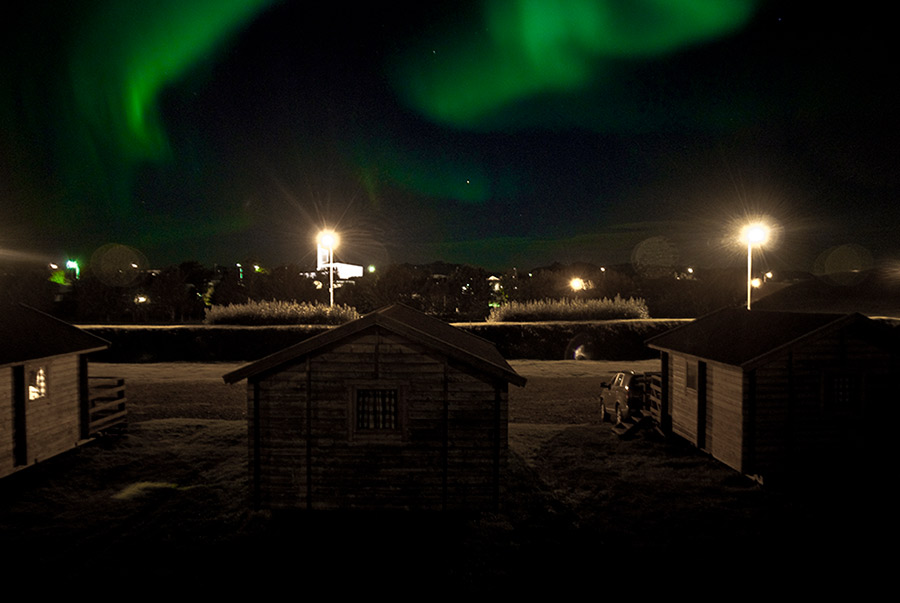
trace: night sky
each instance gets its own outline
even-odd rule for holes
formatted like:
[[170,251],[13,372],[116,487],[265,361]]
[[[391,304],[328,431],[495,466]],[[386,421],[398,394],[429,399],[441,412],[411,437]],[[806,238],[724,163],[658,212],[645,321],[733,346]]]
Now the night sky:
[[777,229],[761,257],[771,268],[817,271],[864,267],[900,254],[893,232],[898,220],[896,25],[882,2],[816,3],[740,0],[495,0],[413,3],[223,0],[89,1],[23,3],[3,19],[0,45],[0,260],[27,263],[82,259],[110,242],[129,246],[152,268],[193,259],[209,265],[254,260],[268,265],[314,262],[314,233],[327,225],[343,235],[336,259],[361,264],[445,261],[501,269],[573,262],[656,264],[683,266],[740,265],[747,252],[735,241],[740,223],[764,215]]

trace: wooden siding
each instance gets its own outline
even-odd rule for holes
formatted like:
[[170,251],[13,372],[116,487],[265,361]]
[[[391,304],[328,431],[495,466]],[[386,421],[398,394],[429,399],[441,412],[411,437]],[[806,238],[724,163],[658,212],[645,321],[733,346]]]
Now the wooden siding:
[[[497,501],[498,467],[506,462],[508,400],[505,382],[496,384],[452,365],[447,359],[392,334],[372,331],[363,332],[312,356],[249,381],[248,392],[251,469],[256,505],[266,508],[386,507],[428,509],[484,507]],[[373,437],[355,435],[352,420],[354,386],[371,387],[378,384],[401,389],[402,429],[395,434]]]
[[14,455],[14,411],[13,388],[13,367],[9,366],[0,369],[0,478],[12,472],[15,468]]
[[[745,474],[764,477],[790,471],[838,465],[874,446],[870,417],[882,416],[896,405],[896,397],[890,385],[899,367],[897,354],[873,344],[852,325],[804,341],[747,369],[706,361],[706,416],[698,407],[698,391],[687,387],[686,364],[703,360],[669,351],[670,397],[673,432],[710,453],[716,459]],[[704,420],[705,433],[698,427],[699,420]]]
[[[740,368],[716,363],[707,362],[705,374],[706,404],[703,445],[702,449],[730,467],[741,471],[743,438],[742,372]],[[692,362],[699,364],[698,359],[671,352],[669,356],[669,368],[671,376],[670,400],[673,432],[697,446],[699,441],[699,422],[703,416],[698,407],[698,393],[703,384],[699,383],[697,389],[687,388],[687,363]],[[698,380],[701,374],[698,369]]]
[[707,404],[709,409],[707,419],[707,443],[706,450],[714,457],[727,465],[740,471],[742,462],[743,424],[742,373],[739,368],[719,364],[707,363]]
[[[883,383],[896,368],[896,357],[857,336],[851,328],[813,340],[776,358],[757,369],[754,422],[755,444],[753,470],[758,473],[836,462],[862,448],[866,436],[861,430],[867,422],[867,417],[878,417],[882,408],[892,402],[882,397],[884,389],[874,384]],[[835,400],[835,380],[850,385],[850,398]]]
[[[25,382],[24,419],[24,429],[26,445],[22,462],[17,463],[14,452],[15,444],[14,389],[12,381],[13,367],[4,367],[0,383],[3,393],[0,426],[0,476],[6,475],[75,447],[81,439],[80,401],[81,397],[80,364],[78,355],[70,355],[29,362],[24,365]],[[46,375],[46,394],[34,400],[28,400],[27,379],[30,371],[44,367]]]
[[698,443],[697,423],[698,419],[697,406],[697,390],[687,388],[687,368],[688,362],[696,362],[696,359],[672,353],[670,357],[671,393],[670,400],[673,432],[695,445]]

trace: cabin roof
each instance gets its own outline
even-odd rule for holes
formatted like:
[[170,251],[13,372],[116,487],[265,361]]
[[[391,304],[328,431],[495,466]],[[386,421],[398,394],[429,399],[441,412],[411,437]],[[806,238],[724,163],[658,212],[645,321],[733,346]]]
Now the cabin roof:
[[822,314],[725,308],[653,337],[645,341],[650,348],[680,353],[729,365],[747,367],[760,364],[771,355],[828,331],[852,324],[864,323],[875,332],[880,325],[858,313],[844,314]]
[[55,356],[96,351],[109,347],[109,342],[50,315],[23,304],[0,304],[0,366]]
[[442,353],[479,371],[520,386],[525,385],[526,379],[515,372],[491,342],[402,304],[393,304],[369,313],[358,319],[334,328],[225,374],[222,378],[228,383],[233,383],[277,368],[304,356],[314,354],[325,347],[370,328],[379,327]]

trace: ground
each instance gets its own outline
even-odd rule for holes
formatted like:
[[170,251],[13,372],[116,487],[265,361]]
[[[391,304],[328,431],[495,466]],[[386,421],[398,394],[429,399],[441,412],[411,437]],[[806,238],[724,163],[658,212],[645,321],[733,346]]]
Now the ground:
[[[821,491],[799,493],[761,487],[674,437],[666,439],[648,430],[631,439],[619,439],[598,417],[597,394],[600,383],[617,369],[655,370],[659,362],[513,361],[512,366],[529,381],[524,388],[510,387],[510,461],[503,507],[500,512],[470,517],[398,514],[311,514],[287,519],[251,510],[247,504],[247,455],[244,384],[226,386],[221,377],[239,364],[92,365],[91,374],[125,377],[130,419],[126,435],[100,439],[0,481],[0,541],[11,556],[5,569],[74,580],[92,574],[95,580],[145,583],[149,575],[158,584],[193,577],[229,590],[248,587],[256,580],[295,582],[314,578],[346,591],[387,580],[394,589],[441,588],[443,592],[487,588],[556,590],[596,584],[646,591],[679,581],[740,579],[748,588],[769,586],[776,580],[802,581],[806,588],[825,585],[818,576],[843,577],[876,576],[887,558],[873,554],[872,533],[894,527],[877,516],[863,516],[843,504],[852,499],[840,484],[822,484]],[[874,578],[856,589],[874,587]]]

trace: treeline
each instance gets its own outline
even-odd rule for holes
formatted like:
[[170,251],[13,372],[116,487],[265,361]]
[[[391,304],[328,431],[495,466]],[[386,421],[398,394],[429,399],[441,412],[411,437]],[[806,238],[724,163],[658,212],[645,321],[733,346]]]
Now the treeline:
[[[363,314],[393,302],[401,302],[435,316],[456,322],[485,320],[492,309],[511,304],[554,299],[593,300],[620,298],[641,300],[653,318],[697,316],[723,306],[741,302],[745,284],[740,274],[732,271],[638,273],[629,266],[600,267],[589,264],[556,264],[527,271],[513,269],[498,274],[479,267],[438,262],[426,265],[396,264],[345,282],[336,281],[333,301]],[[76,323],[161,323],[202,322],[209,307],[270,301],[329,303],[328,272],[314,273],[292,264],[268,269],[250,264],[208,267],[192,260],[158,270],[138,270],[124,266],[113,280],[86,267],[77,278],[72,272],[51,271],[46,268],[0,268],[0,301],[23,302]]]

